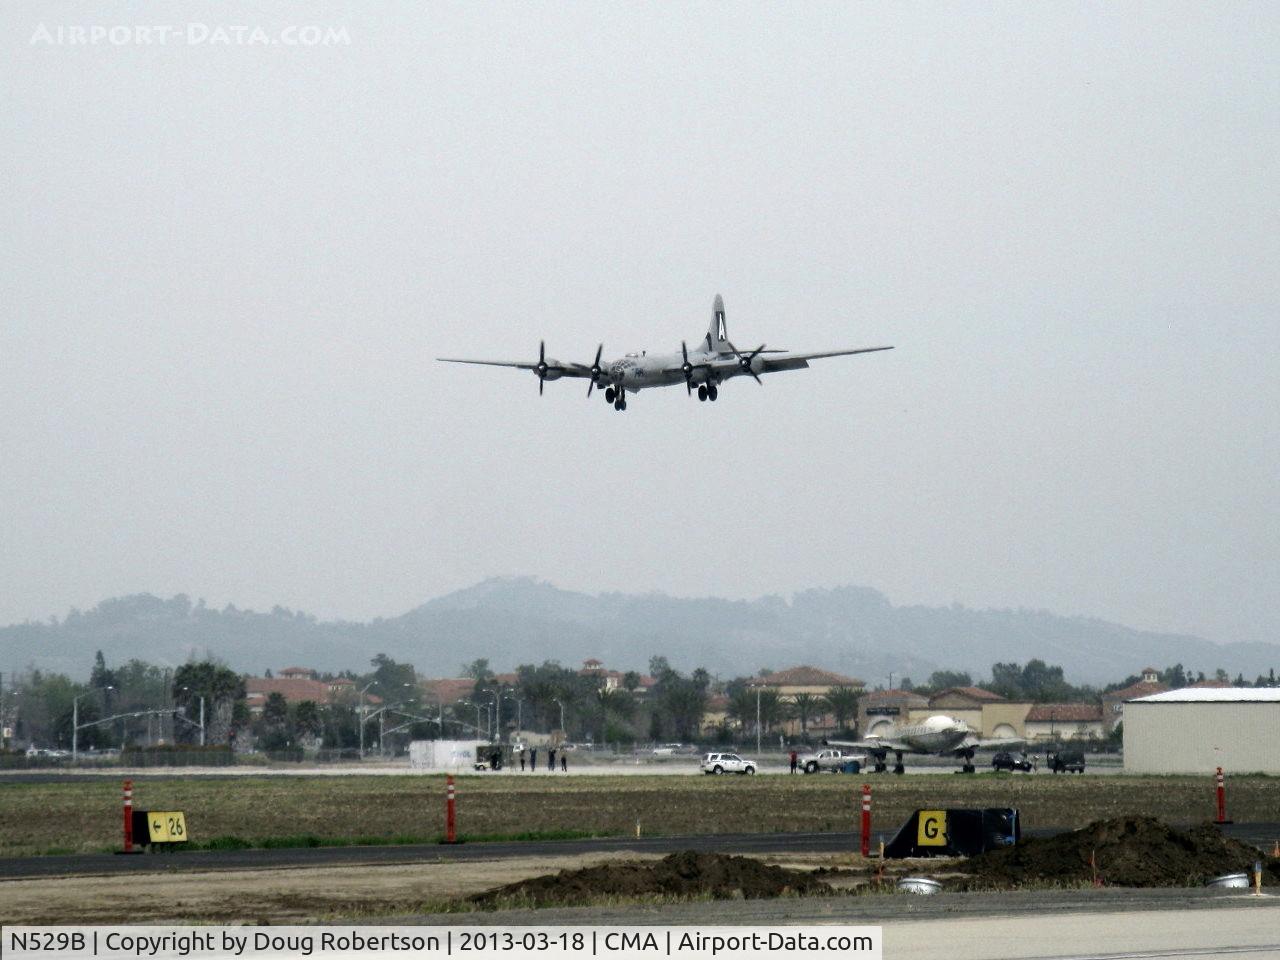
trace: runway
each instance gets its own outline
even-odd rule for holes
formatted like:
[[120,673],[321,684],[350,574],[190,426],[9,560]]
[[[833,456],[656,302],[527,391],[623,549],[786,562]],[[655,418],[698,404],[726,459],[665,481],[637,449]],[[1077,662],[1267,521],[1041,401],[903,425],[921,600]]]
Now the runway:
[[[823,853],[856,852],[860,838],[853,832],[817,832],[813,833],[727,834],[688,836],[619,837],[573,840],[466,843],[452,846],[434,844],[330,847],[148,853],[129,856],[106,854],[51,855],[0,859],[0,880],[57,876],[256,869],[425,862],[446,862],[556,856],[627,851],[656,854],[687,850],[729,853]],[[1229,836],[1262,848],[1280,836],[1280,823],[1228,824],[1221,829]],[[1053,835],[1063,830],[1049,828],[1023,831],[1026,836]]]

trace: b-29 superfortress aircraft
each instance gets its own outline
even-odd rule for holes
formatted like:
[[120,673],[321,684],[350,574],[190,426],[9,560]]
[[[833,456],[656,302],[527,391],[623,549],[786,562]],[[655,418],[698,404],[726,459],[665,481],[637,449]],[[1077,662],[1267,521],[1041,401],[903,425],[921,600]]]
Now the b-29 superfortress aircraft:
[[719,384],[733,377],[750,376],[762,385],[761,374],[808,368],[810,360],[893,349],[887,346],[805,353],[768,349],[764,343],[750,352],[742,352],[728,339],[723,299],[718,294],[714,300],[712,320],[706,335],[692,350],[682,341],[680,353],[648,355],[647,351],[626,354],[622,359],[602,362],[603,344],[598,347],[594,361],[590,364],[559,361],[546,356],[544,340],[540,346],[538,362],[437,358],[441,361],[510,367],[534,372],[538,378],[540,395],[546,381],[568,377],[589,379],[588,398],[597,387],[603,389],[606,401],[619,411],[627,408],[627,394],[650,388],[684,384],[690,396],[696,387],[699,401],[716,401]]
[[1023,745],[1027,740],[1020,738],[1002,738],[980,739],[965,722],[945,715],[933,715],[918,723],[893,728],[886,736],[870,735],[864,739],[856,741],[822,740],[824,745],[865,750],[874,758],[875,772],[885,772],[888,752],[895,753],[896,762],[893,773],[900,774],[905,772],[902,758],[904,754],[928,754],[953,757],[962,760],[962,772],[975,773],[973,761],[975,751]]

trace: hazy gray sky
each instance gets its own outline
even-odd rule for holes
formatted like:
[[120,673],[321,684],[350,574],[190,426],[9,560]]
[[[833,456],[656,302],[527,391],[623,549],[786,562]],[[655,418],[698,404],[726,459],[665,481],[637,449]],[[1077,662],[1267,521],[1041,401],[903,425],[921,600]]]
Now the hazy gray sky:
[[[3,4],[0,16],[0,622],[47,616],[126,592],[179,593],[261,609],[280,604],[347,619],[389,614],[491,574],[535,573],[568,588],[746,596],[851,582],[882,588],[894,602],[1040,607],[1228,640],[1280,639],[1280,115],[1280,7],[1274,4],[406,4]],[[555,357],[589,361],[594,350],[671,349],[703,335],[715,292],[724,294],[732,339],[797,350],[894,343],[895,352],[819,362],[809,371],[727,384],[714,406],[674,389],[642,393],[619,415],[577,381],[549,383],[541,400],[531,374],[435,364],[438,355],[533,359],[542,336]],[[268,38],[309,23],[346,29],[349,44],[258,46],[199,42],[199,27],[258,26]],[[57,42],[58,27],[162,25],[183,32],[163,45]]]

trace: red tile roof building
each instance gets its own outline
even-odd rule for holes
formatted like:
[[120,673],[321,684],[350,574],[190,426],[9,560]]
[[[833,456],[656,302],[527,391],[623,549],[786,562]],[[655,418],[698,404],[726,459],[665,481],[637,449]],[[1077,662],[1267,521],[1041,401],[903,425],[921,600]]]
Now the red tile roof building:
[[[251,713],[261,713],[270,694],[278,692],[289,705],[309,701],[324,705],[340,702],[354,697],[354,682],[348,678],[342,677],[326,680],[315,679],[316,671],[298,667],[282,669],[280,677],[245,677],[246,701]],[[365,704],[382,703],[381,699],[373,694],[365,694]]]
[[798,692],[825,693],[829,688],[844,686],[861,690],[865,685],[862,680],[806,665],[800,665],[758,677],[751,682],[757,685],[778,688],[783,697]]
[[[1127,701],[1168,691],[1170,687],[1160,682],[1150,682],[1144,679],[1123,689],[1102,694],[1102,705],[1104,722],[1108,730],[1113,729],[1123,718],[1123,704]],[[1155,672],[1147,668],[1143,673],[1147,676],[1153,676]]]
[[1101,705],[1084,703],[1042,703],[1033,705],[1027,714],[1025,722],[1025,735],[1029,740],[1054,741],[1088,739],[1100,739],[1106,732]]

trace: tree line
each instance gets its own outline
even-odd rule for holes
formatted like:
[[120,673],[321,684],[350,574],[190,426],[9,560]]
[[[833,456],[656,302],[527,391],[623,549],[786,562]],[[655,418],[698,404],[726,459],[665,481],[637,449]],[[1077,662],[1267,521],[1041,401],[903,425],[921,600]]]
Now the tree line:
[[[85,684],[61,674],[30,670],[0,689],[0,723],[17,742],[69,750],[76,721],[78,748],[87,750],[201,741],[201,707],[205,743],[275,751],[322,747],[336,750],[401,749],[410,739],[507,737],[519,731],[538,733],[561,731],[570,740],[600,744],[733,742],[752,735],[772,736],[792,720],[806,739],[815,720],[825,716],[838,735],[855,734],[860,690],[836,685],[823,692],[788,695],[759,682],[769,671],[720,681],[700,667],[684,674],[661,655],[649,659],[649,679],[632,670],[609,684],[601,674],[564,667],[555,661],[522,664],[500,680],[485,658],[464,665],[461,672],[473,682],[468,698],[444,703],[410,665],[377,653],[366,671],[317,675],[320,680],[350,679],[346,692],[320,700],[289,703],[280,693],[270,693],[256,715],[247,707],[245,677],[213,660],[195,661],[173,668],[132,659],[112,668],[98,651]],[[1101,688],[1072,685],[1059,667],[1034,658],[1025,663],[993,663],[990,678],[975,682],[967,671],[936,671],[921,685],[905,677],[895,686],[926,696],[954,687],[980,687],[1011,700],[1039,702],[1096,702],[1103,694],[1138,682],[1137,674]],[[1224,671],[1194,673],[1178,663],[1158,671],[1161,681],[1174,688],[1209,679],[1231,682]],[[709,729],[707,719],[712,697],[724,697],[723,719]],[[1274,668],[1252,685],[1275,686]],[[1235,686],[1251,685],[1238,675]]]

